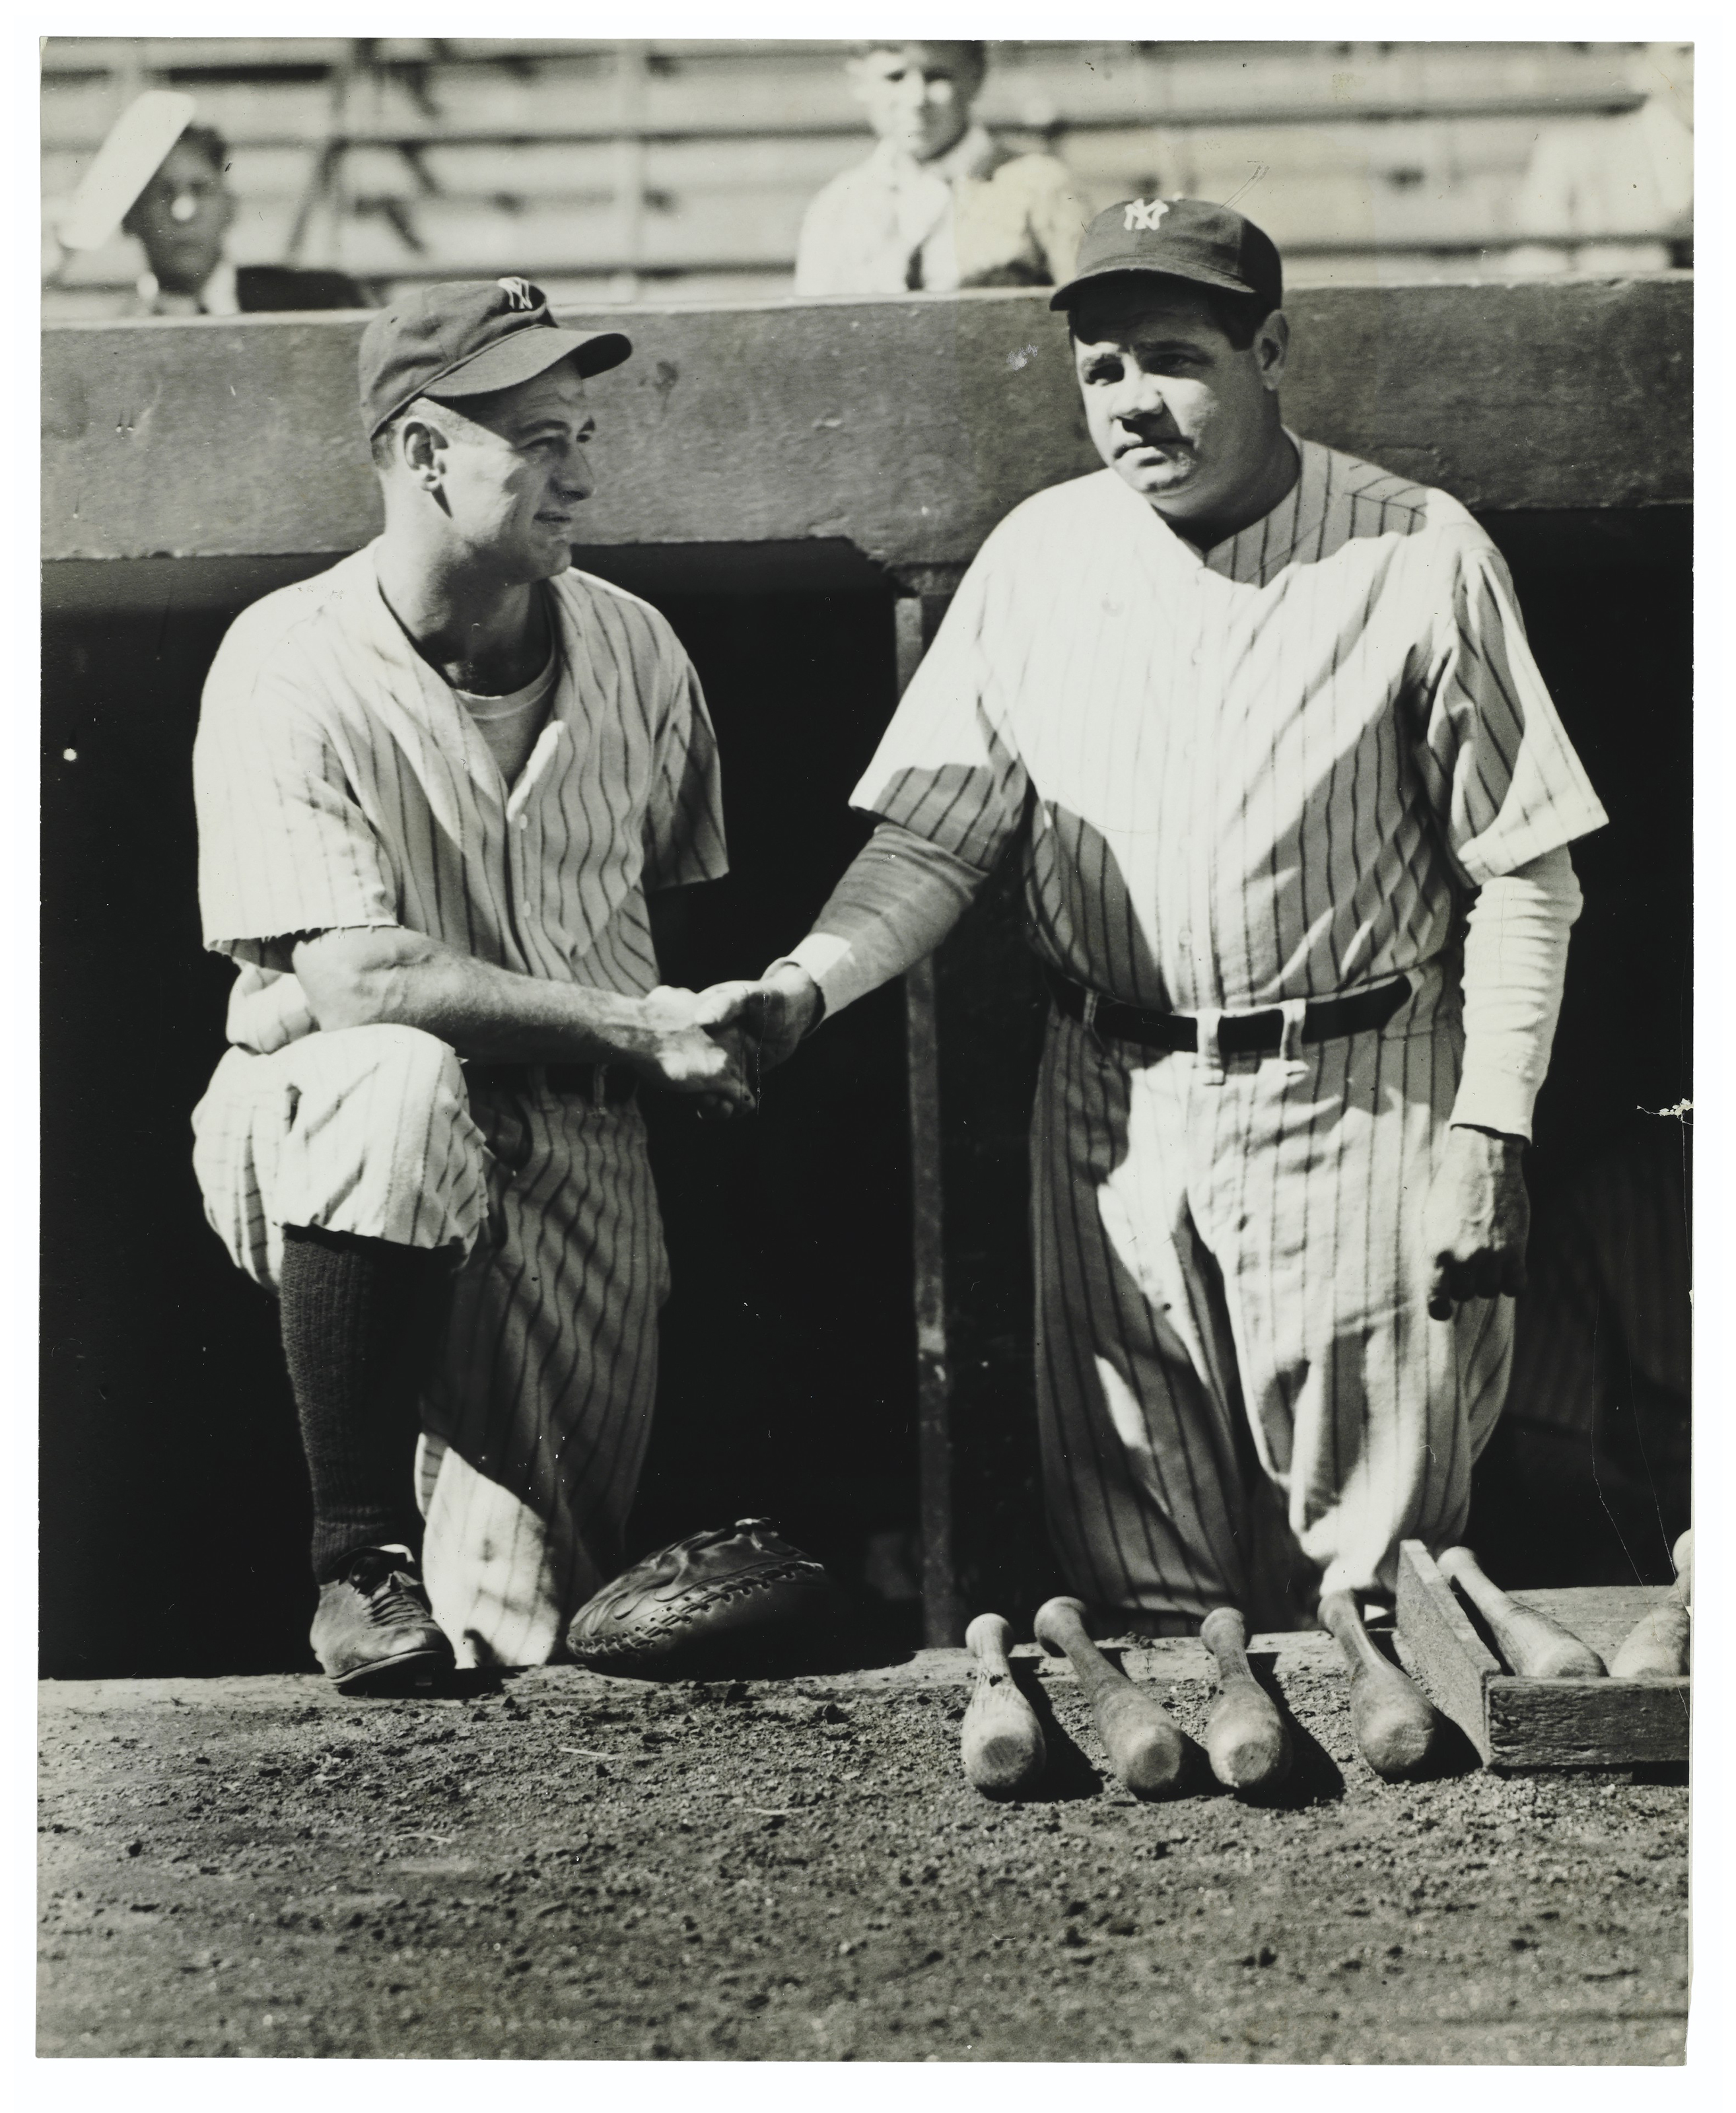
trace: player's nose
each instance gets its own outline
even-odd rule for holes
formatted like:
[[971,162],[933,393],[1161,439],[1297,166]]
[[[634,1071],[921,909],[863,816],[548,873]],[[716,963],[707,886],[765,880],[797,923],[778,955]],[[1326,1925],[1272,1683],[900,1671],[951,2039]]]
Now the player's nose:
[[581,451],[574,449],[556,472],[555,483],[563,499],[570,502],[580,501],[588,497],[595,489],[595,481]]
[[1168,407],[1158,378],[1141,373],[1126,377],[1116,390],[1112,401],[1112,417],[1123,422],[1162,418]]

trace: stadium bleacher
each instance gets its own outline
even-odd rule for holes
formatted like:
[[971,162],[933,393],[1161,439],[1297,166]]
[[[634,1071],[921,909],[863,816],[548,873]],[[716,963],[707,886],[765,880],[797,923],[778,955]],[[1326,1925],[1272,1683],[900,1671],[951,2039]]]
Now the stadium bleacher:
[[[867,149],[836,43],[265,39],[48,39],[43,51],[41,107],[45,278],[54,259],[47,213],[71,191],[120,110],[144,86],[182,87],[232,145],[231,180],[241,203],[230,243],[235,261],[332,266],[350,273],[376,300],[419,280],[518,269],[563,301],[749,299],[787,294],[802,208],[821,185]],[[1682,260],[1690,134],[1692,53],[1635,45],[1058,43],[998,43],[980,114],[1015,144],[1058,153],[1098,204],[1139,191],[1235,199],[1285,249],[1294,281],[1481,277],[1512,271],[1647,270]],[[142,267],[135,244],[121,237],[73,261],[44,294],[51,317],[114,313]],[[1668,166],[1606,206],[1572,180],[1574,167],[1638,152]]]

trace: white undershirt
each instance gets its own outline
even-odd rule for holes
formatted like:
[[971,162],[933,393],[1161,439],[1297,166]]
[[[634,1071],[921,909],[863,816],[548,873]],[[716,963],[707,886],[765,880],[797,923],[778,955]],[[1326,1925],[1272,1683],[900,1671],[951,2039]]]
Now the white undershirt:
[[545,722],[559,673],[559,655],[552,647],[546,665],[530,683],[513,692],[497,696],[483,696],[455,687],[455,695],[470,714],[509,788],[516,782],[530,755]]

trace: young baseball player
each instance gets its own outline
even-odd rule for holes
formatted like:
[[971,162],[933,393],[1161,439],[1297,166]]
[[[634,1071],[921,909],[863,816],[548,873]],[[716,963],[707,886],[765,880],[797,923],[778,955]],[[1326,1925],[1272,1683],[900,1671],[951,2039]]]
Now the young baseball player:
[[459,1660],[517,1665],[548,1658],[574,1608],[614,1572],[648,1431],[666,1266],[637,1090],[645,1081],[732,1107],[751,1102],[720,1011],[660,985],[649,900],[726,870],[715,746],[697,678],[665,621],[639,600],[569,567],[575,510],[589,493],[587,380],[629,356],[625,337],[560,330],[536,287],[510,279],[429,286],[377,315],[361,341],[360,404],[385,501],[383,534],[331,570],[255,604],[230,629],[208,678],[194,759],[205,942],[238,962],[225,1055],[194,1116],[196,1167],[210,1218],[238,1266],[276,1294],[313,1490],[316,1653],[340,1690],[363,1692]]
[[1566,846],[1606,820],[1538,675],[1500,554],[1455,500],[1294,435],[1278,410],[1288,340],[1278,253],[1259,229],[1224,207],[1131,200],[1097,217],[1053,305],[1067,314],[1085,418],[1104,468],[1026,500],[986,541],[852,797],[881,824],[803,942],[765,979],[765,1059],[936,945],[1004,851],[1020,858],[1030,934],[1053,997],[1031,1129],[1038,1403],[1048,1519],[1068,1583],[1111,1620],[1175,1633],[1226,1601],[1265,1622],[1307,1618],[1309,1590],[1391,1591],[1399,1540],[1451,1542],[1464,1525],[1471,1467],[1502,1405],[1528,1216],[1520,1161],[1549,1054],[1578,894]]
[[1068,275],[1088,210],[1067,168],[1049,155],[1018,154],[998,144],[971,115],[987,68],[981,42],[865,43],[847,63],[853,92],[864,105],[879,144],[868,158],[833,179],[809,203],[799,240],[794,288],[798,294],[884,294],[986,286],[1053,285]]

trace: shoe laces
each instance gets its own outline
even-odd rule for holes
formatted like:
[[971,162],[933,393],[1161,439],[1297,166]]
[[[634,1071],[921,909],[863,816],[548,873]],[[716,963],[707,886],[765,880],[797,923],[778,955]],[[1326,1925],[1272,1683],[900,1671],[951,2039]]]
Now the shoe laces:
[[365,1601],[372,1622],[389,1623],[408,1618],[428,1618],[429,1609],[414,1560],[405,1550],[369,1549],[354,1559],[345,1572],[345,1579]]

